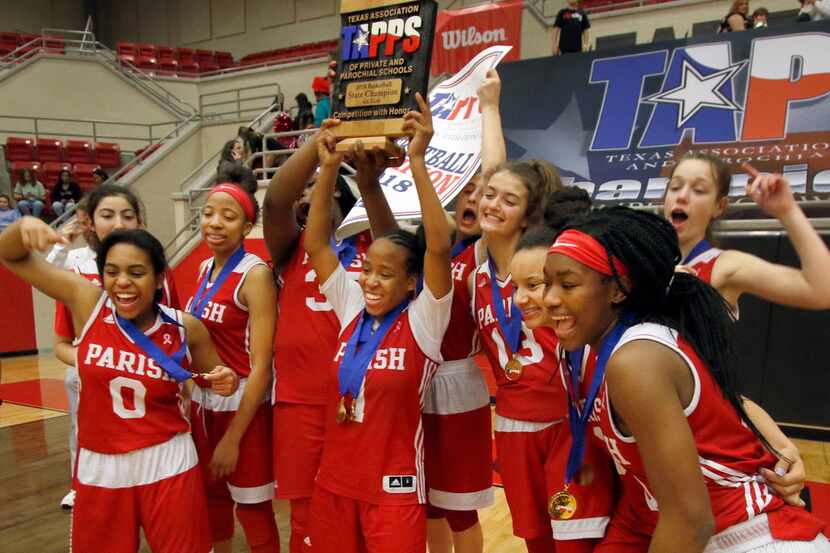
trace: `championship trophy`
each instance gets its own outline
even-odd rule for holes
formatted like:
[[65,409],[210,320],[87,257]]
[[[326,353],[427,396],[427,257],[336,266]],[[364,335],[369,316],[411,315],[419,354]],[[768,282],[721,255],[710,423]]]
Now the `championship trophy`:
[[393,139],[407,134],[403,131],[403,116],[409,111],[418,109],[415,95],[418,91],[426,100],[437,7],[435,0],[341,0],[341,33],[337,63],[337,73],[332,92],[332,117],[342,121],[333,131],[338,140],[337,151],[346,152],[359,139],[367,149],[381,149],[390,154],[395,151]]

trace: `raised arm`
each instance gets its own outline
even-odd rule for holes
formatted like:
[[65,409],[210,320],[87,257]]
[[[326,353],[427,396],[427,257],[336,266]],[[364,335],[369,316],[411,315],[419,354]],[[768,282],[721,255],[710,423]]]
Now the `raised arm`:
[[304,245],[317,276],[318,282],[325,283],[338,266],[339,262],[336,254],[331,246],[332,222],[332,203],[335,184],[339,166],[342,160],[342,154],[335,153],[336,140],[331,130],[325,129],[318,134],[316,141],[320,163],[320,171],[314,188],[305,232]]
[[418,92],[416,98],[421,112],[410,111],[405,116],[404,129],[413,134],[408,147],[411,169],[419,199],[426,241],[426,249],[423,274],[425,283],[436,299],[441,299],[452,290],[450,226],[425,166],[425,154],[433,133],[432,116],[428,105]]
[[689,374],[688,369],[674,352],[656,342],[636,341],[621,347],[609,361],[606,374],[609,396],[614,411],[635,438],[647,473],[649,485],[659,506],[659,518],[649,549],[649,553],[699,553],[703,551],[714,530],[714,521],[708,493],[700,470],[697,450],[691,430],[686,419],[678,392],[677,375]]
[[393,157],[387,157],[382,150],[365,150],[362,142],[358,142],[348,155],[353,161],[357,170],[356,179],[362,200],[368,216],[373,237],[377,237],[399,228],[379,183],[379,179],[386,168],[402,162],[405,153],[396,146],[397,154]]
[[765,213],[777,218],[785,228],[802,265],[800,269],[768,262],[753,255],[735,250],[724,252],[715,264],[712,282],[731,304],[736,305],[741,293],[751,293],[771,302],[798,308],[819,310],[830,308],[830,252],[801,209],[795,202],[788,180],[780,174],[770,175],[761,175],[751,167],[745,166],[754,177],[747,187],[747,192]]
[[217,445],[210,466],[215,476],[221,477],[234,471],[238,459],[240,443],[251,421],[261,405],[271,383],[272,357],[274,334],[277,316],[277,292],[271,271],[261,265],[252,269],[247,276],[241,290],[240,299],[248,307],[249,313],[251,371],[237,411],[227,430]]
[[[302,195],[306,185],[317,167],[318,161],[316,139],[316,135],[305,142],[301,148],[290,156],[275,174],[268,185],[262,209],[263,213],[263,236],[275,267],[279,267],[293,248],[299,235],[294,212],[294,204]],[[328,121],[324,128],[335,126],[338,121]]]
[[65,243],[65,239],[40,219],[27,216],[7,227],[0,235],[0,260],[8,269],[40,291],[56,300],[65,303],[72,313],[77,329],[89,318],[101,294],[101,290],[78,274],[53,266],[38,255],[33,255],[32,251],[42,251],[54,244]]
[[482,183],[486,183],[495,171],[507,158],[506,149],[499,107],[501,83],[496,69],[490,69],[487,74],[485,80],[479,88],[478,93],[482,116],[482,130],[481,163]]

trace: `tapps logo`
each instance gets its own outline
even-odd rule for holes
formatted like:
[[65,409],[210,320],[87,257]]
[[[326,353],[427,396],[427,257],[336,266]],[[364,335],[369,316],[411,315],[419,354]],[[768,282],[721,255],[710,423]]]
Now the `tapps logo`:
[[421,43],[420,30],[423,24],[421,15],[412,15],[406,18],[397,18],[341,27],[342,61],[348,61],[370,59],[374,59],[380,56],[392,56],[397,43],[401,43],[402,48],[405,53],[413,53],[417,51]]

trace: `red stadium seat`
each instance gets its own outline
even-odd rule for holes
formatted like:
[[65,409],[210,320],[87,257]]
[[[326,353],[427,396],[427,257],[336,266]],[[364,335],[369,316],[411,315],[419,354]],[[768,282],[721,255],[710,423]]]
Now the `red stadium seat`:
[[[40,163],[35,161],[16,161],[9,164],[11,184],[12,188],[20,179],[20,174],[23,169],[28,169],[34,173],[36,178],[40,178],[41,167],[42,167]],[[42,184],[46,184],[41,180]]]
[[234,62],[232,54],[228,52],[221,52],[217,51],[215,54],[215,58],[216,62],[221,69],[225,69],[234,66]]
[[63,54],[65,50],[65,41],[63,37],[52,35],[44,35],[44,43],[46,52],[54,54]]
[[64,170],[72,171],[72,165],[67,162],[47,162],[43,164],[43,176],[44,180],[43,184],[50,189],[57,183],[60,173]]
[[175,53],[173,48],[166,46],[158,46],[158,53],[157,61],[158,69],[158,73],[164,75],[175,75],[178,70],[178,63],[175,57]]
[[42,162],[59,162],[63,160],[63,143],[57,139],[49,138],[39,138],[37,141],[37,159]]
[[73,170],[74,175],[83,192],[86,192],[95,187],[94,171],[101,168],[101,166],[97,164],[78,163],[74,165]]
[[95,144],[95,161],[101,166],[105,168],[118,168],[121,164],[120,156],[121,152],[119,144],[113,143],[104,143],[100,142]]
[[89,142],[81,140],[68,140],[66,143],[66,160],[71,163],[93,163],[93,150]]
[[118,59],[131,64],[135,64],[135,60],[138,53],[135,43],[125,42],[118,42],[117,45],[117,53]]
[[195,50],[195,57],[196,61],[199,65],[199,69],[200,73],[219,70],[219,66],[215,60],[214,54],[211,50]]
[[6,141],[5,156],[7,161],[31,161],[36,159],[34,148],[34,142],[31,138],[13,137],[8,137]]
[[157,56],[157,49],[156,45],[148,43],[142,43],[136,44],[137,54],[140,56],[156,58]]
[[194,52],[192,49],[184,48],[178,48],[176,51],[176,55],[178,59],[178,74],[195,75],[199,74],[199,65],[195,58]]
[[5,56],[17,49],[20,38],[19,33],[4,32],[0,34],[0,56]]
[[19,46],[21,50],[18,56],[21,56],[30,51],[39,48],[43,45],[42,41],[31,42],[41,38],[41,36],[36,34],[25,34],[21,33],[20,36]]

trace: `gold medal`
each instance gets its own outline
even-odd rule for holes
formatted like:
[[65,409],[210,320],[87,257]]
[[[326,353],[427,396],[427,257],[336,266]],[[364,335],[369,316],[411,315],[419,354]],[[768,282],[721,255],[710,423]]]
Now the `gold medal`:
[[549,516],[555,520],[567,520],[573,517],[577,509],[577,501],[574,495],[566,489],[556,493],[550,497],[548,505]]
[[356,405],[356,401],[353,399],[347,409],[347,420],[350,421],[356,421],[356,414],[355,409]]
[[505,373],[505,377],[510,381],[514,381],[518,380],[521,376],[523,369],[521,362],[514,356],[507,362],[504,369]]
[[341,424],[346,421],[349,417],[349,415],[345,405],[345,397],[341,395],[339,403],[336,418],[336,423]]

